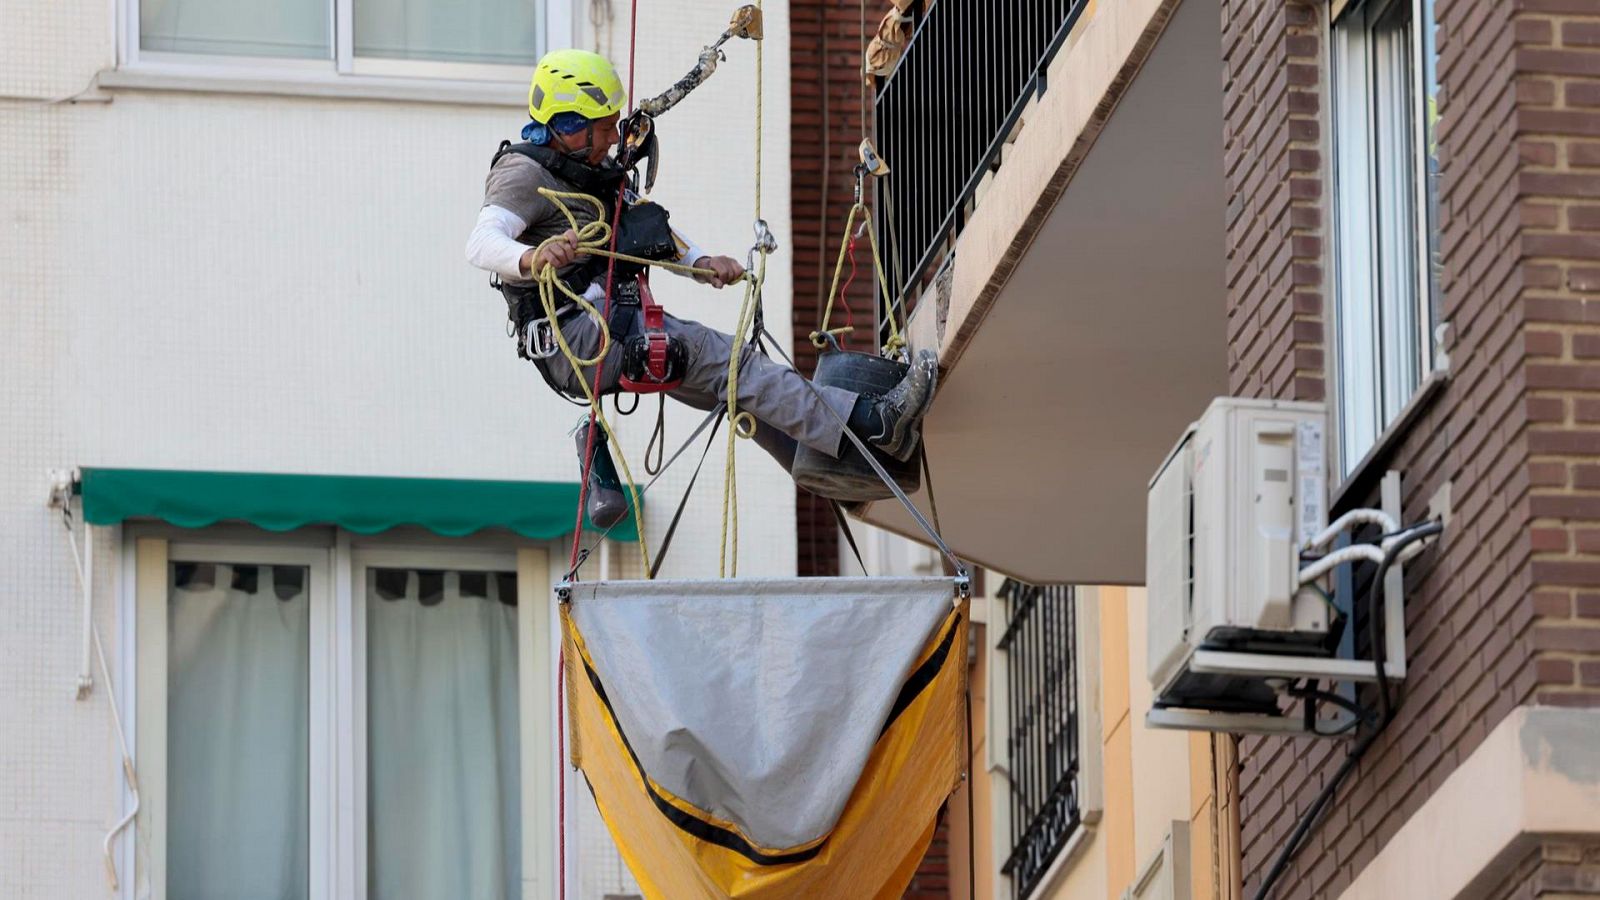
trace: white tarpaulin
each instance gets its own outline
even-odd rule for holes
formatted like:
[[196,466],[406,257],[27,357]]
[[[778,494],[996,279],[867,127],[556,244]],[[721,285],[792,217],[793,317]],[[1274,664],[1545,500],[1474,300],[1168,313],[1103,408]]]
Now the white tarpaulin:
[[570,612],[618,726],[644,774],[679,798],[736,826],[756,847],[793,848],[821,838],[834,826],[895,706],[920,655],[951,611],[954,588],[951,578],[814,578],[771,580],[597,582],[572,584]]

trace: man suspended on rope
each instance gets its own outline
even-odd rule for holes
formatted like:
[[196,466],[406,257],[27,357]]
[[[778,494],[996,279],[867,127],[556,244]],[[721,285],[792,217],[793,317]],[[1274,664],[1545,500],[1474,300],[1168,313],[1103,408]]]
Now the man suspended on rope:
[[[465,250],[469,262],[492,273],[507,302],[520,356],[534,361],[550,387],[571,399],[584,397],[582,380],[593,386],[597,375],[589,366],[575,370],[564,354],[556,351],[553,329],[557,327],[578,359],[594,358],[603,340],[599,323],[562,293],[553,324],[540,301],[537,278],[546,267],[553,267],[562,282],[600,311],[606,308],[606,284],[611,284],[609,325],[611,345],[597,372],[599,394],[614,393],[621,387],[626,339],[640,329],[640,266],[583,252],[568,211],[582,228],[594,220],[597,212],[585,203],[560,204],[540,190],[593,195],[609,212],[621,191],[626,209],[616,249],[695,268],[695,278],[718,289],[746,278],[745,267],[731,257],[709,255],[666,224],[666,212],[628,191],[625,171],[609,153],[619,140],[618,120],[627,96],[611,63],[597,54],[573,49],[550,52],[538,63],[529,91],[530,122],[523,129],[524,144],[502,144],[487,178],[484,203]],[[846,440],[840,419],[861,438],[902,460],[910,458],[919,440],[919,424],[933,395],[936,366],[932,352],[920,354],[901,383],[881,397],[870,397],[827,385],[813,391],[800,374],[773,361],[757,349],[745,347],[738,372],[738,407],[757,418],[755,440],[789,470],[797,442],[837,458]],[[667,316],[663,328],[683,350],[681,383],[669,392],[672,398],[706,411],[725,400],[733,338],[698,323]]]

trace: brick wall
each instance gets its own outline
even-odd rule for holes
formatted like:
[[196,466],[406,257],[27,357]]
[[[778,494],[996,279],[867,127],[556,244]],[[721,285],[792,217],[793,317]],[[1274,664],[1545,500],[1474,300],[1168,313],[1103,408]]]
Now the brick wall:
[[[1429,501],[1448,483],[1453,517],[1445,540],[1407,568],[1409,677],[1397,719],[1377,741],[1279,885],[1278,897],[1337,896],[1508,712],[1521,703],[1600,705],[1600,335],[1600,57],[1600,10],[1592,0],[1437,0],[1440,34],[1443,293],[1440,318],[1449,324],[1450,381],[1400,438],[1381,466],[1404,472],[1407,520],[1426,517]],[[1321,400],[1324,391],[1328,255],[1326,39],[1320,3],[1223,0],[1231,385],[1238,394]],[[1338,742],[1249,738],[1241,743],[1242,839],[1247,890],[1254,886],[1344,751]],[[1570,890],[1540,880],[1557,865],[1540,858],[1505,896],[1554,896]],[[1373,505],[1375,484],[1354,484],[1344,505]]]
[[[820,321],[852,198],[853,172],[864,127],[861,69],[863,7],[854,0],[791,0],[791,146],[794,277],[793,292],[794,358],[802,371],[811,372],[817,353],[807,338]],[[796,487],[799,575],[838,575],[840,549],[835,519],[826,502]],[[859,270],[846,296],[859,332],[851,347],[858,350],[871,343],[873,296],[870,252],[864,239],[856,255]],[[885,4],[868,3],[868,29],[875,28]],[[843,322],[844,309],[836,304],[834,325]],[[865,116],[870,120],[870,96]]]
[[1532,848],[1514,870],[1493,889],[1483,895],[1493,900],[1570,900],[1600,896],[1600,845],[1553,841]]
[[1233,395],[1318,400],[1323,399],[1323,199],[1322,102],[1318,87],[1325,43],[1316,0],[1222,0],[1224,126],[1224,176],[1227,193],[1225,274],[1228,297],[1229,385]]
[[1529,358],[1526,367],[1532,551],[1531,586],[1536,622],[1532,637],[1538,703],[1568,706],[1600,706],[1600,518],[1600,327],[1600,161],[1600,6],[1581,0],[1522,0],[1515,24],[1519,169],[1516,179],[1526,286],[1524,347]]
[[[903,900],[949,900],[952,896],[949,867],[948,816],[942,816],[927,854],[903,896]],[[965,896],[965,884],[960,891]]]

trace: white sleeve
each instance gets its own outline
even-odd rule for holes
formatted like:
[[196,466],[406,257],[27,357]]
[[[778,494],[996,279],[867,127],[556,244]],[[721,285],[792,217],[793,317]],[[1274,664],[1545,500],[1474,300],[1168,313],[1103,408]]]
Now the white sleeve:
[[672,233],[679,246],[679,254],[677,262],[690,267],[695,267],[699,260],[709,255],[691,239],[674,228]]
[[530,248],[514,239],[528,228],[528,223],[519,216],[499,206],[490,205],[483,208],[467,241],[465,252],[467,260],[478,268],[497,273],[503,277],[520,281],[527,278],[521,267],[522,256]]

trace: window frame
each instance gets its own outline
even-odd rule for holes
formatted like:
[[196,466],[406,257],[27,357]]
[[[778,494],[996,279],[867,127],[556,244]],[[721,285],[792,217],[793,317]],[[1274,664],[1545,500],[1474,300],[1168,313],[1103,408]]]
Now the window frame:
[[[1340,482],[1356,476],[1360,462],[1397,437],[1394,428],[1438,374],[1446,359],[1435,344],[1439,318],[1432,276],[1431,233],[1438,226],[1429,210],[1424,0],[1353,0],[1328,18],[1332,264],[1329,268],[1332,348],[1327,358],[1334,390],[1330,411],[1338,437],[1331,459]],[[1392,149],[1378,148],[1379,118],[1396,110],[1393,99],[1383,108],[1376,95],[1385,76],[1406,87],[1407,165],[1394,166]],[[1385,20],[1404,9],[1409,15],[1404,78],[1394,79],[1393,65],[1383,66],[1374,36]],[[1399,290],[1381,262],[1386,256],[1406,257],[1409,300],[1402,309],[1391,299]],[[1404,202],[1406,223],[1398,229],[1410,245],[1396,250],[1384,227],[1387,203]],[[1388,322],[1408,318],[1415,322],[1415,345],[1400,348],[1382,343],[1393,331]],[[1385,200],[1385,187],[1391,196],[1402,174],[1410,179],[1403,201]],[[1413,366],[1416,378],[1403,378],[1396,370]]]
[[[1100,627],[1100,587],[1071,585],[1071,604],[1074,621],[1074,643],[1070,651],[1078,711],[1076,788],[1078,823],[1073,833],[1045,869],[1025,900],[1050,896],[1083,853],[1104,812]],[[1013,620],[1014,601],[1001,594],[999,586],[986,600],[988,607],[985,619],[985,765],[990,781],[990,829],[992,869],[986,874],[993,897],[1013,896],[1012,878],[1001,870],[1015,847],[1011,819],[1012,774],[1007,741],[996,739],[1011,733],[1010,697],[1011,689],[1007,652],[999,647]]]
[[138,540],[133,625],[138,649],[131,721],[135,723],[133,742],[142,789],[140,815],[134,826],[149,843],[149,860],[138,859],[128,886],[148,879],[152,897],[166,897],[167,804],[168,623],[171,584],[168,574],[171,561],[226,564],[305,566],[309,570],[308,593],[310,623],[308,719],[308,897],[312,900],[337,898],[330,848],[337,829],[336,807],[327,781],[336,738],[328,726],[331,715],[330,697],[318,687],[331,675],[333,591],[328,553],[310,547],[220,542],[158,541]]
[[[350,655],[348,675],[342,674],[335,688],[345,697],[352,716],[338,724],[350,730],[347,742],[352,758],[339,764],[351,772],[346,792],[352,795],[353,809],[367,811],[368,767],[367,651],[369,642],[366,624],[366,571],[371,568],[438,569],[454,571],[517,571],[515,554],[476,549],[444,550],[433,548],[373,544],[352,546],[349,553],[350,590],[340,600],[349,603],[340,615],[350,617],[350,636],[342,650]],[[357,897],[369,897],[369,814],[354,816],[352,840]],[[524,608],[521,602],[523,591],[519,585],[517,624],[519,652],[523,643],[523,633],[529,625],[524,619],[537,613]],[[523,711],[520,693],[526,686],[519,654],[519,729]],[[522,730],[519,739],[527,736]]]
[[[358,91],[364,87],[380,91],[414,83],[419,86],[442,83],[485,86],[488,95],[499,98],[505,86],[524,84],[535,61],[550,48],[570,44],[575,36],[572,0],[538,0],[541,29],[526,65],[394,59],[356,55],[354,44],[354,0],[329,0],[331,42],[327,59],[171,52],[146,50],[141,47],[140,0],[116,0],[117,70],[159,76],[183,76],[199,83],[241,81],[273,83],[291,93],[297,84],[313,88],[340,85]],[[135,79],[112,79],[111,86],[140,86]],[[326,93],[312,89],[305,93]]]
[[[231,525],[193,531],[141,522],[122,529],[119,636],[130,738],[141,788],[139,812],[120,851],[120,870],[133,875],[122,880],[119,896],[125,900],[146,896],[162,900],[166,895],[166,795],[167,618],[170,561],[303,565],[311,570],[310,723],[310,853],[308,869],[311,900],[367,896],[367,854],[364,570],[369,566],[517,572],[518,699],[522,805],[522,898],[543,898],[555,893],[559,821],[558,779],[566,778],[568,836],[576,838],[575,776],[561,763],[551,739],[559,724],[556,667],[560,644],[559,613],[554,600],[553,546],[545,542],[437,538],[431,535],[363,536],[328,528],[309,528],[281,535]],[[576,887],[579,840],[566,840],[568,888]],[[132,810],[132,794],[123,790],[123,809]]]

